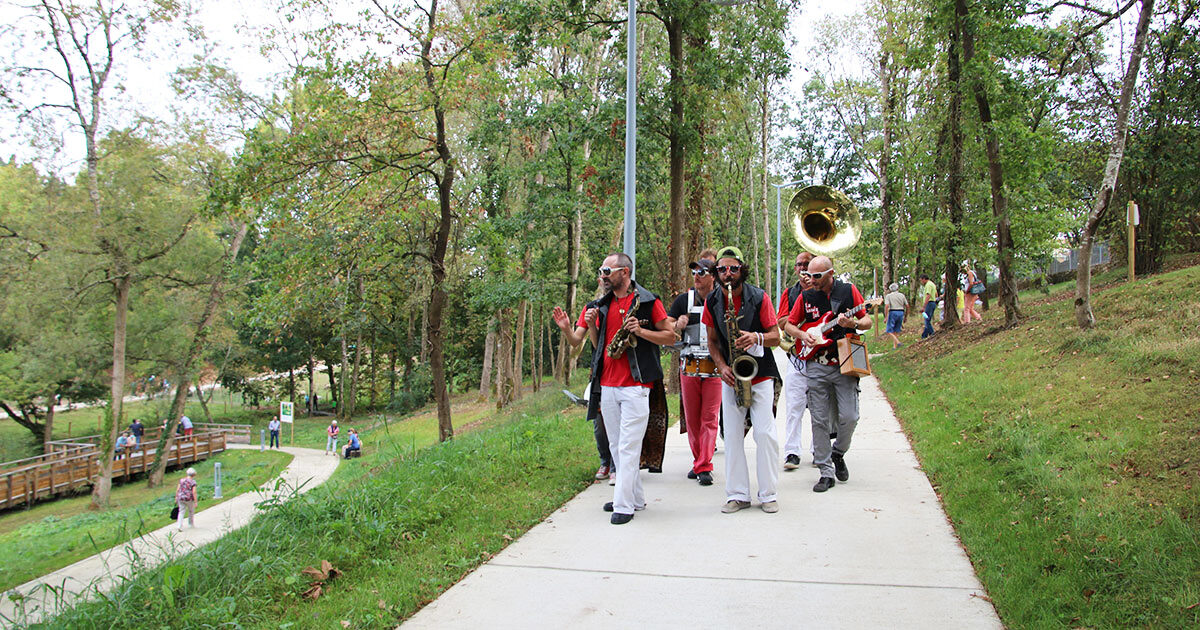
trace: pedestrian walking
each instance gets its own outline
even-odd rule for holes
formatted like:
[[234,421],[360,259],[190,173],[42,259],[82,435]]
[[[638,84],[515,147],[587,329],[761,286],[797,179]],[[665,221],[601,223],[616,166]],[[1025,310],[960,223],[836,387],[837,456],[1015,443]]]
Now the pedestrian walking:
[[268,428],[270,432],[270,448],[279,448],[279,436],[281,427],[281,423],[278,415],[275,415],[269,423]]
[[899,291],[899,285],[892,282],[889,286],[889,292],[884,297],[884,302],[886,306],[887,316],[885,333],[892,339],[894,350],[904,345],[899,341],[898,335],[901,331],[902,326],[908,306],[907,297]]
[[185,515],[189,526],[195,528],[194,517],[198,499],[198,492],[196,479],[197,471],[193,468],[188,468],[185,477],[180,480],[176,493],[176,501],[178,509],[178,529],[182,532]]
[[327,444],[325,454],[336,454],[337,452],[339,429],[336,419],[333,419],[327,429]]

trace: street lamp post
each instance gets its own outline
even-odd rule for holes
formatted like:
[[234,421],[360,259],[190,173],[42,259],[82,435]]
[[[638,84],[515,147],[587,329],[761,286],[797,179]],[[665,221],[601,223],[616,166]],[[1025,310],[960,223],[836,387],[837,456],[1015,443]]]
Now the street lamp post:
[[776,277],[775,296],[777,300],[782,293],[781,234],[781,189],[785,187],[790,187],[805,183],[801,180],[780,184],[771,184],[776,188],[777,196],[777,207],[776,218],[777,228],[776,251]]
[[637,0],[628,0],[627,42],[626,113],[625,145],[624,216],[624,252],[631,260],[630,278],[635,277],[636,271],[636,252],[635,237],[636,225],[635,202],[636,166],[636,117],[637,113],[636,98],[637,77],[636,72],[636,20]]

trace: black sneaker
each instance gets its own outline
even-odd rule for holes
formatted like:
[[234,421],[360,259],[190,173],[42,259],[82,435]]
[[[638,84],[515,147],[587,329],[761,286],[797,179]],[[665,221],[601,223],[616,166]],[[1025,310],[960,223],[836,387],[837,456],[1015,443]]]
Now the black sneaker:
[[692,470],[688,470],[690,471],[687,474],[687,478],[693,480],[697,479],[697,473]]
[[794,454],[789,454],[785,459],[783,467],[786,470],[792,470],[797,469],[800,465],[800,459],[798,455]]
[[813,487],[813,491],[819,493],[824,492],[833,487],[834,487],[835,483],[834,479],[829,477],[821,477],[817,483]]
[[635,515],[631,514],[613,513],[610,519],[611,524],[617,525],[624,524],[630,522]]
[[848,469],[844,461],[844,455],[835,452],[830,455],[835,468],[835,475],[837,480],[841,482],[846,482],[849,477]]
[[603,511],[608,512],[613,512],[613,502],[606,502],[603,507]]
[[713,479],[711,473],[707,471],[698,474],[699,485],[706,486],[711,486],[713,483]]

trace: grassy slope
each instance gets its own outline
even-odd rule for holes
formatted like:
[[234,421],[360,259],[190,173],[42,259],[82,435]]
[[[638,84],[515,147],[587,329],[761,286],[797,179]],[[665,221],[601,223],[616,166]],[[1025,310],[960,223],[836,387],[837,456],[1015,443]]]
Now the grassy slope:
[[1200,494],[1194,487],[1200,480],[1200,266],[1138,280],[1114,285],[1092,296],[1097,328],[1086,333],[1074,327],[1071,295],[1065,292],[1025,302],[1026,318],[1016,330],[995,330],[1002,314],[993,310],[985,321],[896,351],[875,362],[876,371],[1004,622],[1011,627],[1198,627],[1200,620]]
[[[339,627],[343,619],[355,627],[393,627],[589,484],[594,463],[590,424],[555,389],[528,396],[509,411],[499,415],[482,405],[472,406],[483,427],[443,444],[427,446],[421,441],[437,418],[427,414],[366,433],[367,456],[344,463],[327,484],[258,518],[248,526],[180,560],[141,575],[106,600],[82,605],[48,625],[67,628],[197,627],[235,623],[245,627]],[[302,596],[309,583],[300,570],[327,560],[344,573],[327,584],[324,595],[312,602]],[[455,420],[460,428],[469,421],[470,410]]]
[[[0,592],[171,523],[168,513],[174,503],[174,488],[184,473],[180,470],[168,473],[161,488],[149,489],[141,481],[114,487],[112,497],[113,509],[102,513],[88,511],[89,495],[41,503],[30,509],[9,511],[0,516],[0,547],[10,559],[0,565]],[[206,509],[245,492],[251,491],[279,474],[293,457],[284,453],[235,450],[196,464],[200,486],[201,499],[198,509]],[[212,499],[214,462],[223,462],[223,499]]]

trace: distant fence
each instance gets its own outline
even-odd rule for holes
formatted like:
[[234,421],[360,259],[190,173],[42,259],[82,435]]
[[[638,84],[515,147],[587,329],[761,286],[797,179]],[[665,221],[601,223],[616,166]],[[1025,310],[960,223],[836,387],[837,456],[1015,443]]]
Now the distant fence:
[[[1049,276],[1074,271],[1079,265],[1079,247],[1066,250],[1061,250],[1052,258],[1048,269],[1044,270],[1039,269],[1038,272]],[[1090,267],[1111,263],[1111,249],[1107,243],[1097,242],[1092,246]]]
[[[49,442],[45,455],[0,463],[0,509],[32,504],[36,500],[51,497],[91,483],[99,474],[102,454],[99,449],[100,435],[91,435]],[[205,459],[226,449],[228,443],[250,443],[250,425],[196,423],[192,436],[177,436],[167,457],[168,467],[175,467]],[[147,472],[153,465],[156,448],[162,432],[160,427],[147,428],[140,444],[120,450],[115,454],[113,464],[113,479],[127,479],[132,475]]]

